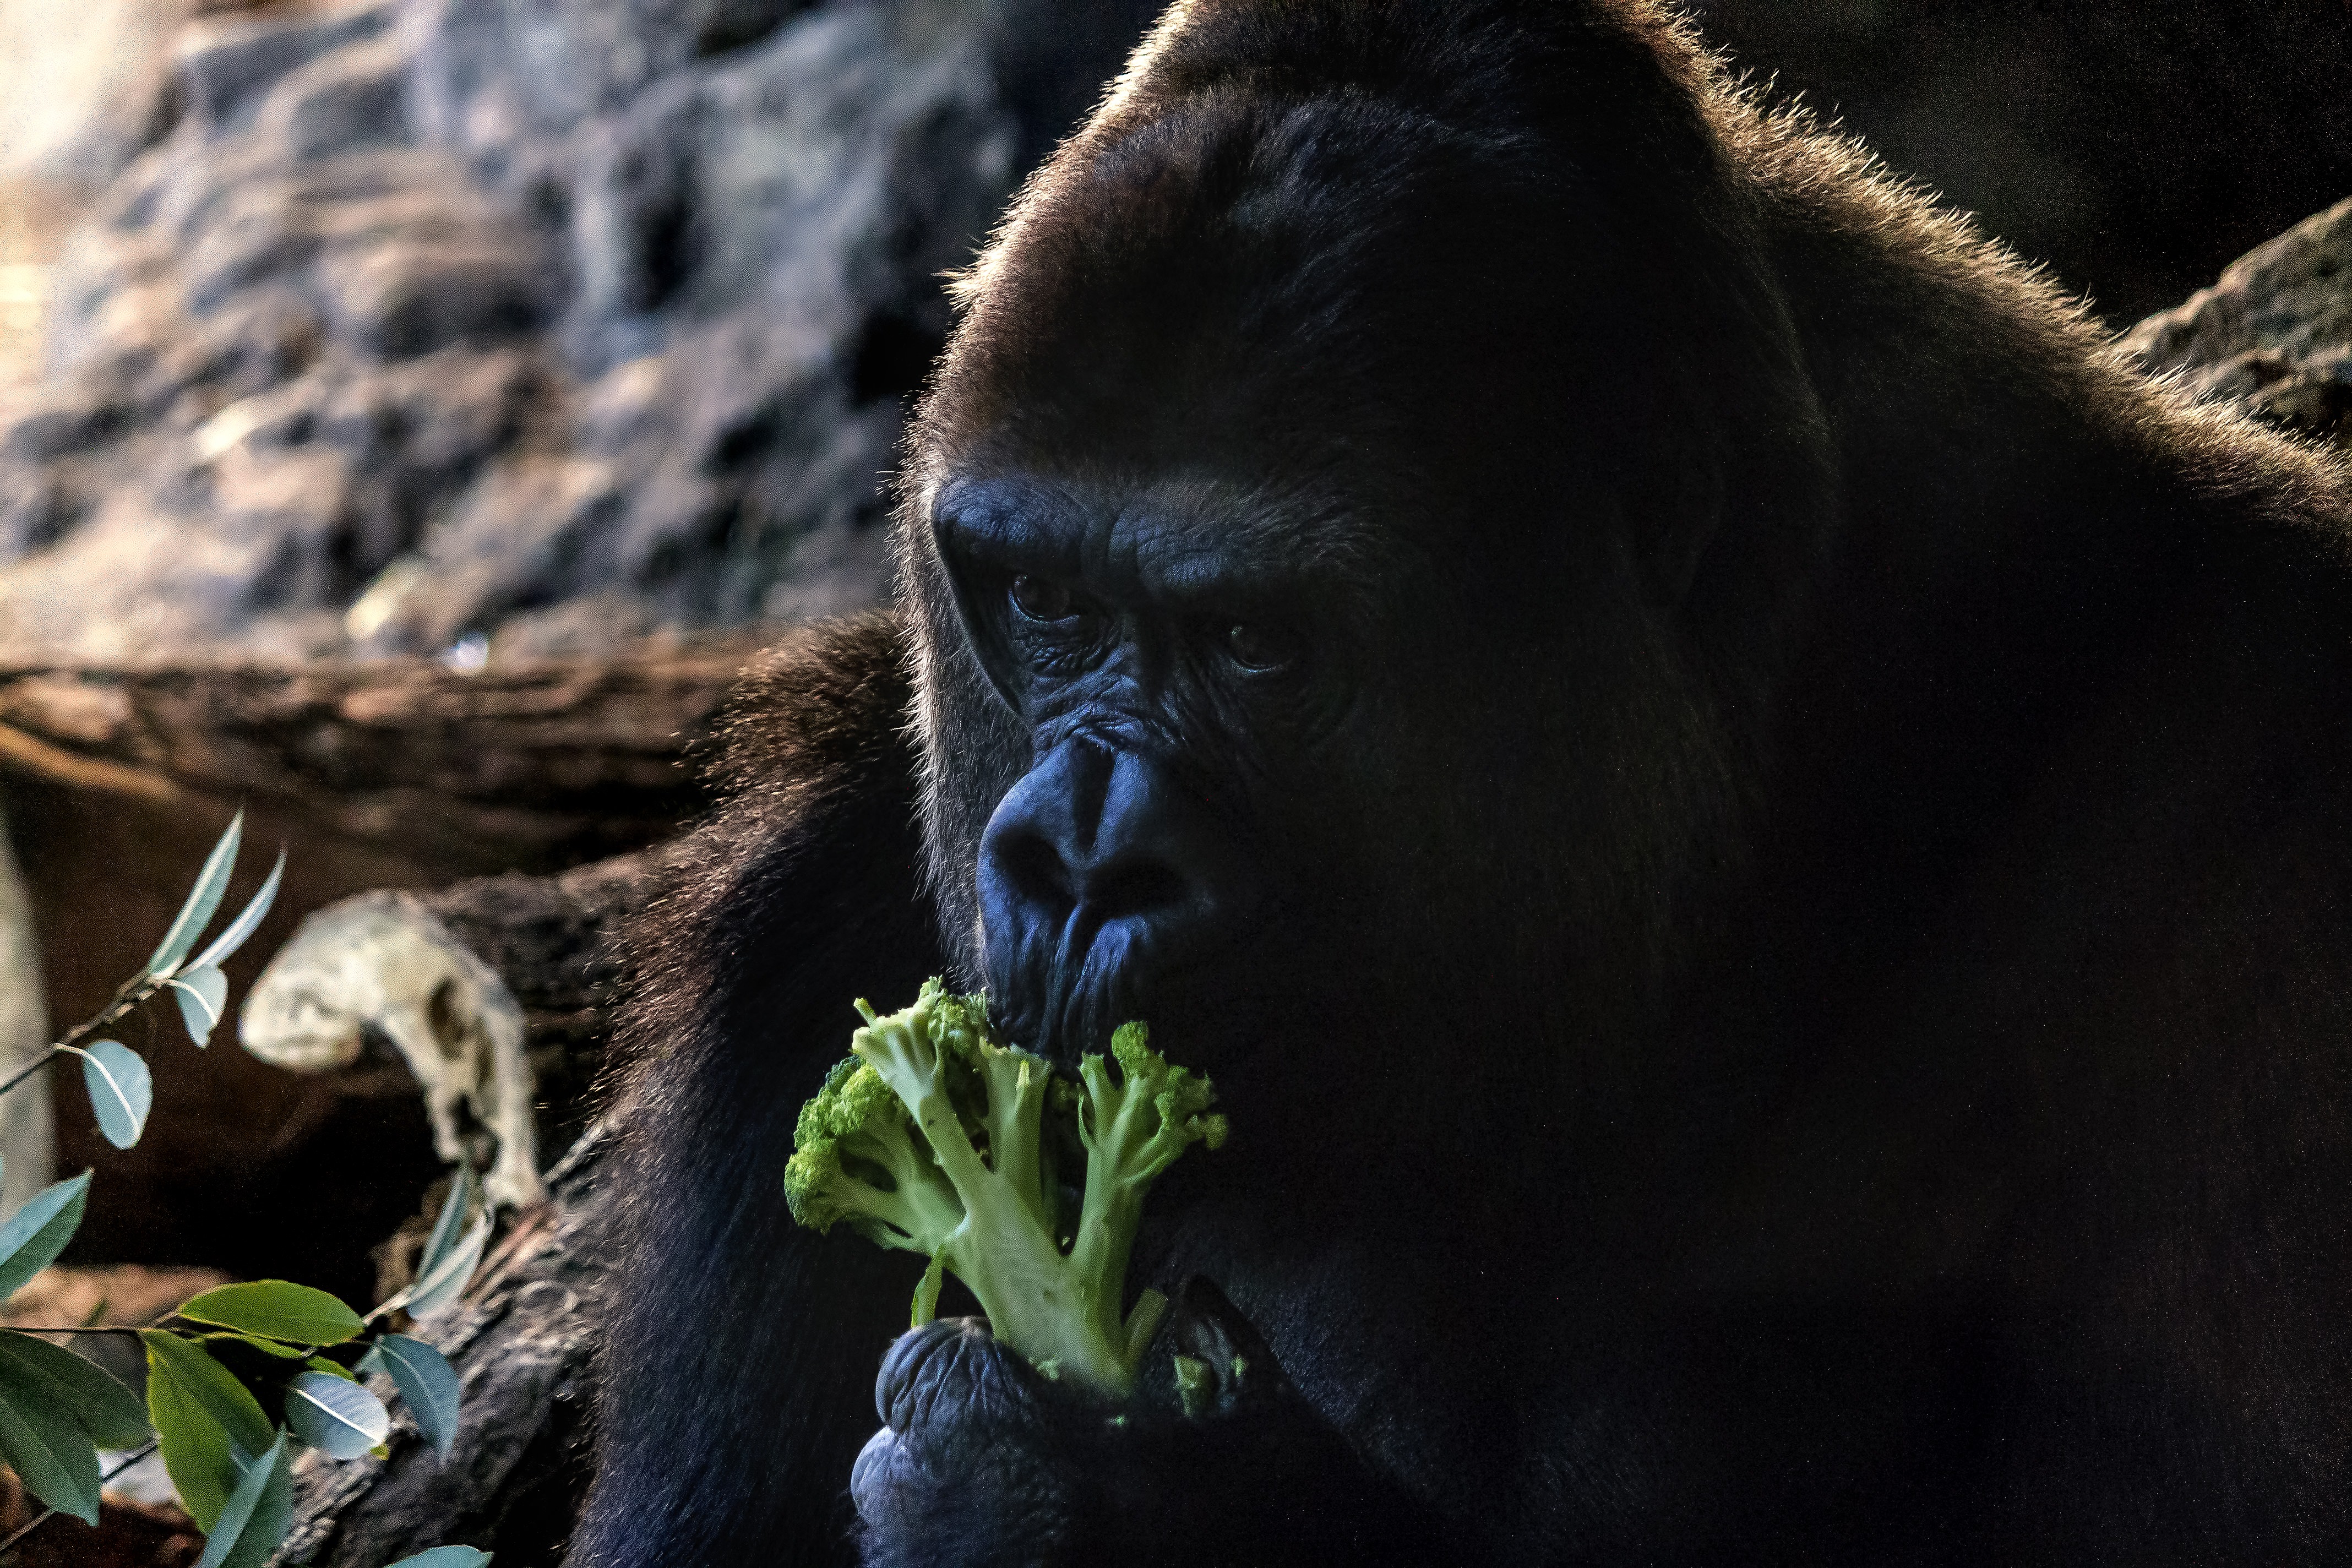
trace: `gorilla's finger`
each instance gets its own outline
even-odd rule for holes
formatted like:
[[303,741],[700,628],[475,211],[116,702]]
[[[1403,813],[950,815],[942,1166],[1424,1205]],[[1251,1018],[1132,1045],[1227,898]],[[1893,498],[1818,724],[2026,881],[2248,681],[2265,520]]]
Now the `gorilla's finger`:
[[903,1435],[950,1418],[996,1425],[1032,1421],[1036,1414],[1031,1373],[1024,1360],[992,1338],[983,1319],[975,1317],[934,1321],[901,1335],[886,1354],[876,1384],[877,1412],[889,1429]]
[[876,1386],[877,1415],[892,1430],[905,1430],[909,1416],[904,1409],[908,1394],[932,1359],[961,1337],[969,1319],[942,1319],[917,1327],[899,1336],[891,1343],[878,1369]]
[[851,1498],[859,1518],[868,1525],[880,1525],[893,1518],[898,1510],[893,1505],[899,1494],[900,1472],[908,1460],[899,1436],[887,1426],[878,1429],[861,1449],[853,1467],[850,1485]]

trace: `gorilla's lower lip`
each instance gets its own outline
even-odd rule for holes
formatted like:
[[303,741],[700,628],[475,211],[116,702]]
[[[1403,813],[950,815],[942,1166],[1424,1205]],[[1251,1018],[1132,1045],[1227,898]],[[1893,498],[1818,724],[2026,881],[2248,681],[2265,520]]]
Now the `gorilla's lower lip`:
[[1108,975],[1083,974],[1077,984],[1048,987],[1045,995],[1015,992],[1013,1004],[1005,1009],[1003,1021],[1008,1038],[1066,1068],[1074,1068],[1080,1056],[1108,1050],[1112,1030],[1131,1020],[1150,1021],[1150,1006],[1133,973],[1117,970]]
[[1188,965],[1181,971],[1118,971],[1082,994],[1024,999],[999,1012],[999,1024],[1007,1040],[1044,1057],[1066,1071],[1074,1071],[1083,1055],[1107,1053],[1113,1030],[1129,1022],[1141,1022],[1152,1031],[1151,1045],[1176,1063],[1206,1071],[1245,1056],[1262,1034],[1265,1019],[1232,985],[1235,976],[1229,965],[1212,963]]

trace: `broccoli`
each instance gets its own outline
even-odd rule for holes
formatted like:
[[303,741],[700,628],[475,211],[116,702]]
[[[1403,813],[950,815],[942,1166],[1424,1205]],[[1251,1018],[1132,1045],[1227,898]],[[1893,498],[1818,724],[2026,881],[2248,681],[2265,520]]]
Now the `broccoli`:
[[[793,1218],[821,1232],[845,1222],[878,1244],[930,1256],[910,1316],[917,1326],[934,1316],[943,1266],[971,1288],[998,1338],[1053,1378],[1066,1375],[1114,1397],[1127,1394],[1167,1301],[1151,1290],[1122,1315],[1128,1261],[1149,1187],[1193,1142],[1220,1147],[1228,1131],[1208,1079],[1170,1064],[1150,1047],[1145,1025],[1131,1022],[1114,1032],[1110,1056],[1082,1058],[1079,1085],[1055,1076],[1045,1059],[999,1042],[989,1024],[984,995],[955,996],[933,978],[907,1010],[881,1018],[861,999],[851,1058],[837,1065],[801,1113],[784,1181]],[[1086,1172],[1074,1224],[1064,1198],[1059,1169],[1082,1151]]]

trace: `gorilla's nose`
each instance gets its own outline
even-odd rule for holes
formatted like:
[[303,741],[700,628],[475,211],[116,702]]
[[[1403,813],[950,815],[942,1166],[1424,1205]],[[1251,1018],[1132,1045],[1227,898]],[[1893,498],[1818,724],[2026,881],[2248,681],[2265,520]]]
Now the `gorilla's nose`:
[[991,990],[1017,1030],[1024,1023],[1048,1033],[1077,1023],[1071,1009],[1088,1011],[1086,995],[1114,987],[1121,971],[1160,966],[1211,935],[1221,919],[1236,912],[1248,878],[1213,812],[1149,756],[1076,737],[1056,746],[1004,797],[982,839],[979,888]]

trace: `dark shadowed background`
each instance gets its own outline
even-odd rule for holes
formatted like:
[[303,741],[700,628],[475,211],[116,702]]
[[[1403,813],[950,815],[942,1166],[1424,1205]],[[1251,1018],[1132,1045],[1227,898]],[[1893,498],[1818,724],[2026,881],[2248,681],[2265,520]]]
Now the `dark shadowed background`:
[[2216,0],[2182,4],[2074,0],[1701,0],[1696,14],[1739,61],[1857,132],[1895,169],[1915,175],[1982,217],[1987,227],[2094,298],[2104,319],[2118,328],[2179,300],[2237,255],[2352,191],[2352,7],[2343,0]]

